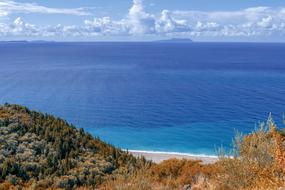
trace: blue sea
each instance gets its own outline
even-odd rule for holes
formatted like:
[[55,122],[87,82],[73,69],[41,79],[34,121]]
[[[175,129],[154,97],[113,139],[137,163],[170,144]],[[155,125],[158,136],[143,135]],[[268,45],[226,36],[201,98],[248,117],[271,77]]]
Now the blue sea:
[[282,127],[282,118],[285,111],[285,44],[279,43],[142,43],[94,43],[0,42],[0,103],[11,103],[22,104],[32,109],[56,115],[102,139],[123,149],[153,151],[173,152],[214,155],[217,147],[230,147],[235,131],[247,133],[255,129],[259,122],[265,121],[271,111],[277,124]]

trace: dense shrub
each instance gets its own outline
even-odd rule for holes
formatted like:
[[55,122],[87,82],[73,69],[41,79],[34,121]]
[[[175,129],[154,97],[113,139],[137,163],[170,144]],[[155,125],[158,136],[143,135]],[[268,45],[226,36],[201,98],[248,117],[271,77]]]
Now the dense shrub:
[[56,187],[70,189],[81,186],[96,187],[108,178],[127,173],[132,173],[136,170],[146,165],[151,164],[142,159],[136,158],[129,154],[101,141],[99,138],[93,138],[90,134],[85,133],[83,129],[77,130],[74,126],[70,125],[64,120],[45,114],[33,111],[18,105],[11,105],[7,104],[0,107],[0,178],[1,188],[8,185],[17,186],[17,185],[24,186],[34,181],[37,189],[41,188],[45,189],[48,187]]
[[[227,154],[223,151],[219,151],[219,160],[213,164],[205,165],[198,161],[180,160],[173,159],[165,161],[159,164],[153,164],[150,168],[142,170],[135,175],[130,175],[126,178],[106,182],[102,189],[118,189],[122,190],[133,189],[140,190],[149,189],[158,190],[163,189],[180,190],[182,189],[189,190],[259,190],[282,189],[285,184],[285,139],[283,132],[280,132],[270,116],[267,123],[263,123],[254,131],[250,134],[246,135],[237,134],[234,140],[233,150]],[[144,184],[149,184],[146,189]]]

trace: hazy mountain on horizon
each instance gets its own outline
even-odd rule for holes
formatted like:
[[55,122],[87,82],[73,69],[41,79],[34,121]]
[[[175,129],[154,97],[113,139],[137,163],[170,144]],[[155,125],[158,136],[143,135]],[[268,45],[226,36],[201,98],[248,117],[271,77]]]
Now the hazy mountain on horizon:
[[169,39],[163,40],[158,40],[154,42],[160,42],[175,43],[193,43],[194,41],[192,39],[188,38],[173,38]]

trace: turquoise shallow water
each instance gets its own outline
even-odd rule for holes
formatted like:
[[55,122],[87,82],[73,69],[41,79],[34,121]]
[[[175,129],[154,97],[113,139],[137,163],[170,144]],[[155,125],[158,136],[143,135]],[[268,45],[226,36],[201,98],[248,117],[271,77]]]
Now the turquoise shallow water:
[[[126,128],[122,127],[118,129],[117,127],[113,128],[110,128],[110,130],[105,130],[101,128],[90,131],[95,135],[103,136],[107,142],[115,142],[115,144],[121,147],[131,150],[139,150],[164,152],[181,153],[188,153],[196,155],[215,155],[217,149],[221,147],[227,147],[228,139],[231,139],[234,135],[232,126],[235,126],[237,128],[243,128],[246,122],[240,121],[236,122],[232,121],[233,122],[201,123],[193,123],[186,125],[172,127],[168,127],[158,129],[148,128],[134,130],[133,128]],[[217,133],[223,133],[228,134],[222,139],[216,135],[211,131],[215,131]],[[249,123],[248,128],[252,127]],[[194,136],[193,137],[193,133],[198,135]],[[117,137],[114,141],[113,137]],[[207,141],[203,140],[207,138]],[[208,143],[213,142],[215,143]]]
[[192,43],[186,44],[136,43],[0,43],[0,104],[5,102],[23,104],[37,110],[57,115],[99,137],[108,142],[125,149],[192,153],[193,154],[215,154],[215,148],[222,146],[229,147],[236,129],[245,133],[252,131],[259,122],[265,120],[271,111],[277,123],[281,126],[285,103],[285,44],[223,43]]

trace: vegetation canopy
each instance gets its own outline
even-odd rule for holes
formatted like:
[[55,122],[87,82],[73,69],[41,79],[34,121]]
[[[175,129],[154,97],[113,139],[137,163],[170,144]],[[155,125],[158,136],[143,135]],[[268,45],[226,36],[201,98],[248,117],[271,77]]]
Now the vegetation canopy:
[[150,165],[144,158],[138,159],[127,153],[101,141],[99,138],[94,138],[82,129],[78,130],[73,126],[61,119],[55,117],[30,110],[23,106],[6,104],[0,108],[0,180],[2,189],[7,189],[5,185],[26,186],[36,184],[37,189],[50,187],[59,188],[70,189],[81,186],[92,187],[96,187],[107,179],[116,177],[118,175],[122,176],[133,173],[138,169]]

